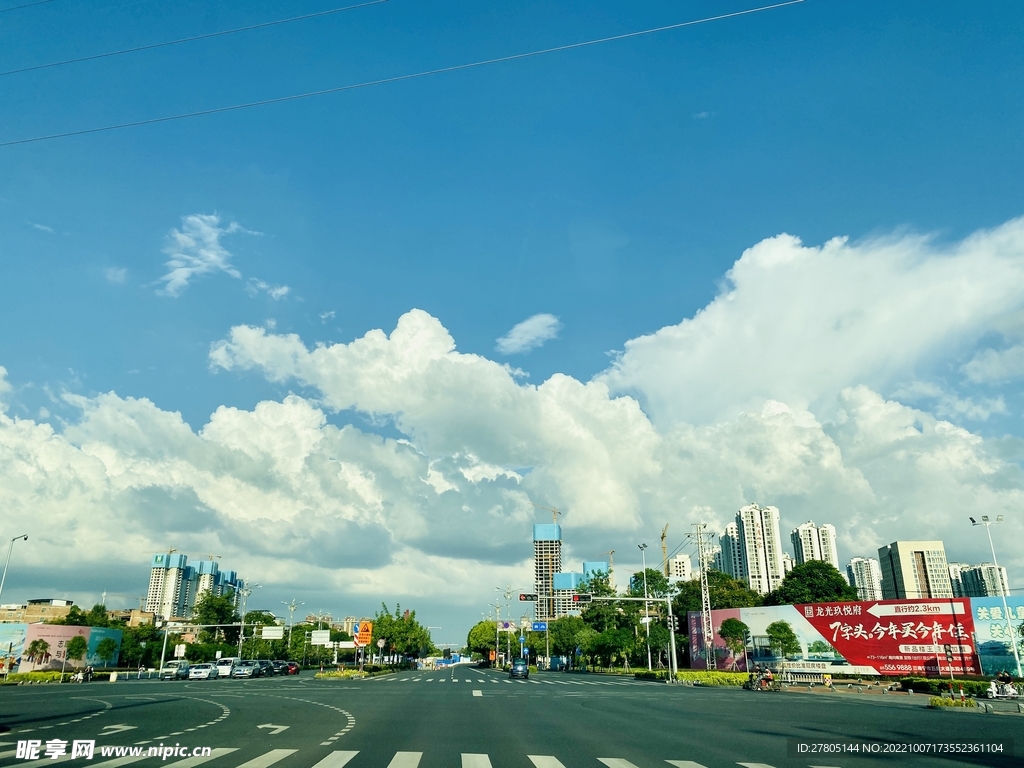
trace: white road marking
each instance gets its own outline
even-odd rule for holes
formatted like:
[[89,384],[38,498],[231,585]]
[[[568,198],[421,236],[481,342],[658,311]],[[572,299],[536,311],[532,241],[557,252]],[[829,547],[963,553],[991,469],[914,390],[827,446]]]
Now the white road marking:
[[267,768],[275,763],[288,756],[295,753],[298,749],[274,749],[237,767],[239,768]]
[[635,765],[626,760],[619,758],[598,758],[598,760],[609,768],[637,768]]
[[390,762],[388,768],[417,768],[422,756],[422,752],[397,752]]
[[461,755],[462,761],[462,768],[492,768],[491,763],[487,754],[480,754],[464,753]]
[[482,690],[478,689],[474,689],[472,693],[473,697],[482,697]]
[[356,751],[334,751],[315,764],[312,768],[342,768],[359,753]]
[[746,768],[775,768],[772,766],[767,764],[761,763],[745,763],[739,762],[737,764]]
[[559,760],[552,756],[544,756],[528,755],[528,759],[534,764],[535,768],[565,768]]
[[210,755],[206,756],[201,756],[191,757],[169,764],[177,767],[175,768],[193,768],[193,767],[237,751],[237,748],[220,748],[212,750]]
[[665,762],[669,763],[677,768],[706,768],[703,765],[692,761],[684,761],[666,760]]

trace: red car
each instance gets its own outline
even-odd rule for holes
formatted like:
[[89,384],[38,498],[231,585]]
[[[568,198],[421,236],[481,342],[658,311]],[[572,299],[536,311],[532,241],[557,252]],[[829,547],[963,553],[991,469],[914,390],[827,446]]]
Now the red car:
[[287,662],[287,667],[281,671],[287,675],[298,675],[300,671],[299,665],[295,662]]

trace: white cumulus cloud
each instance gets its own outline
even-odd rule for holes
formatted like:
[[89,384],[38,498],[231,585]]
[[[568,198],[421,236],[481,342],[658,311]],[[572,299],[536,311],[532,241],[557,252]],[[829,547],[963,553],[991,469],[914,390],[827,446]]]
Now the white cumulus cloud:
[[556,338],[562,326],[558,318],[551,314],[541,313],[536,314],[517,324],[507,333],[497,340],[496,351],[504,355],[525,353],[541,346],[546,342]]

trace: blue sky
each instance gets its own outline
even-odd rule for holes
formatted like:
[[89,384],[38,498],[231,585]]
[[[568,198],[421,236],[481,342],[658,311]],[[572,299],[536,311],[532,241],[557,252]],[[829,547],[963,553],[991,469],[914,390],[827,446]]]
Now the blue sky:
[[[546,460],[497,450],[469,424],[459,438],[438,440],[439,428],[401,423],[415,409],[400,397],[377,405],[329,391],[338,382],[261,362],[250,345],[224,365],[212,364],[210,351],[238,326],[265,327],[267,336],[296,334],[305,346],[349,344],[375,328],[388,333],[413,308],[435,318],[462,352],[520,368],[519,385],[539,385],[558,373],[584,383],[604,376],[629,341],[690,320],[730,289],[727,274],[748,247],[785,232],[814,248],[842,235],[871,265],[893,263],[880,244],[930,236],[905,266],[923,307],[955,297],[913,272],[978,233],[1024,215],[1022,8],[1016,3],[850,3],[810,1],[777,10],[567,52],[262,108],[0,149],[0,365],[7,369],[7,418],[49,424],[78,450],[89,440],[127,451],[116,431],[85,434],[81,415],[105,393],[150,400],[160,412],[178,412],[196,434],[220,406],[248,411],[296,392],[323,410],[327,423],[409,440],[434,461],[466,455],[519,472],[547,465],[553,478],[528,491],[536,499],[583,507]],[[736,2],[390,2],[373,7],[152,51],[4,77],[0,142],[286,95],[593,39],[753,7]],[[613,396],[634,395],[660,435],[732,423],[760,396],[812,413],[852,466],[834,401],[839,388],[859,386],[966,431],[965,444],[981,446],[991,493],[1019,493],[1020,374],[968,376],[964,367],[982,351],[1013,349],[1024,296],[1011,281],[989,284],[970,265],[987,263],[967,247],[963,295],[1005,287],[990,314],[964,304],[964,319],[934,338],[921,334],[826,388],[798,392],[768,381],[705,413],[664,404],[665,393],[693,376],[650,383],[664,360],[658,347],[607,380]],[[0,15],[2,71],[333,8],[331,3],[82,2],[58,1]],[[216,241],[235,271],[195,275],[177,295],[160,294],[170,240],[190,216],[215,217]],[[731,492],[689,500],[725,521],[735,501],[761,501],[838,524],[863,512],[830,509],[821,483],[774,489],[751,477]],[[580,558],[659,531],[664,514],[637,489],[635,510],[599,518],[577,513]],[[385,568],[365,577],[385,597],[431,607],[454,622],[475,619],[478,602],[417,597]],[[501,354],[495,342],[519,322],[542,313],[557,317],[558,335],[525,354]],[[910,501],[885,494],[873,485],[872,535],[891,540]],[[22,589],[58,590],[64,578],[43,575],[61,545],[53,540],[23,575]],[[806,294],[759,300],[757,324],[770,326]],[[102,573],[99,561],[124,563],[116,579],[129,579],[129,557],[107,553],[74,564],[85,573]],[[525,567],[504,553],[491,562],[506,583]],[[495,553],[522,539],[518,517],[493,543]],[[163,513],[172,518],[191,479],[173,487]],[[910,323],[935,324],[910,312],[907,321],[873,341],[882,347]],[[870,554],[861,539],[849,531],[841,555]],[[192,488],[211,516],[238,521]],[[340,613],[369,594],[369,586],[333,606]],[[431,525],[453,525],[441,509],[425,514]],[[449,554],[460,562],[476,558],[469,543]],[[677,534],[693,519],[688,508],[672,520]],[[222,540],[238,561],[248,557],[243,545]],[[14,508],[29,515],[29,500],[14,498]],[[879,307],[905,304],[902,291]]]

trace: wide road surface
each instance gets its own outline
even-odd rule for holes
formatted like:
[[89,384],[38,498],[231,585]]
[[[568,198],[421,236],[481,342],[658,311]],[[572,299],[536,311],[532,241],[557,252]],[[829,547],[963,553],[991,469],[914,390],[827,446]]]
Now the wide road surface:
[[[67,763],[115,768],[136,763],[142,768],[159,762],[180,768],[324,768],[655,768],[798,767],[1024,765],[1024,715],[939,712],[925,709],[926,697],[750,692],[735,689],[682,687],[600,675],[536,674],[528,681],[511,681],[501,672],[459,666],[446,671],[402,673],[358,681],[314,680],[310,674],[285,678],[175,682],[141,681],[0,688],[0,767],[27,764],[16,756],[17,741],[40,740],[42,757],[36,764]],[[917,743],[1016,739],[1017,757],[976,755],[955,757],[845,754],[789,756],[787,738],[853,737],[873,742]],[[209,757],[101,756],[100,746],[148,747],[160,745],[213,748]],[[96,740],[94,759],[45,758],[46,741]]]

